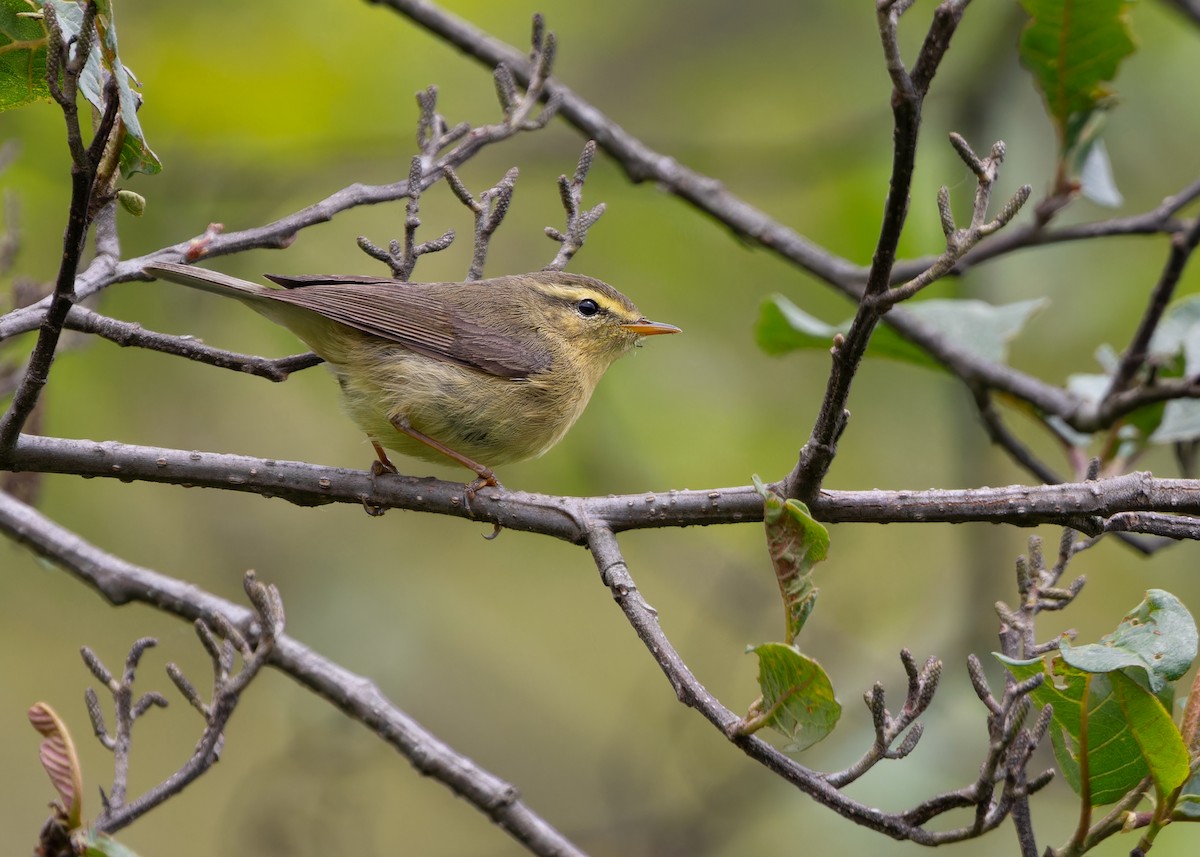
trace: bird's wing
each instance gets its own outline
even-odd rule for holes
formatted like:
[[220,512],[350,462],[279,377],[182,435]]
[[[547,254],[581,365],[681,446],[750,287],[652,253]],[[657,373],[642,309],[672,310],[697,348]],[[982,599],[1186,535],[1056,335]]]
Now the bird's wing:
[[549,352],[502,332],[492,330],[464,318],[425,285],[378,278],[321,276],[287,277],[268,275],[269,279],[285,287],[269,293],[275,300],[301,307],[362,332],[399,344],[424,355],[470,367],[502,378],[523,379],[550,369],[551,359]]

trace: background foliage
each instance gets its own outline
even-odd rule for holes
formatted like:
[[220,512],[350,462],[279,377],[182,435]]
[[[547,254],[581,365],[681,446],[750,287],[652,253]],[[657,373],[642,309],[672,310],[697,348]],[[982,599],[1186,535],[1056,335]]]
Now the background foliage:
[[[378,521],[349,506],[303,509],[253,496],[47,476],[41,508],[98,545],[235,599],[248,566],[282,588],[293,634],[361,673],[450,743],[518,785],[531,804],[592,854],[735,854],[796,848],[913,852],[833,817],[744,760],[677,703],[576,548],[511,532],[484,543],[485,527],[393,511]],[[215,2],[200,7],[126,0],[118,9],[124,59],[145,85],[141,122],[165,170],[125,183],[149,198],[147,215],[121,223],[127,256],[185,239],[215,220],[237,229],[275,218],[352,181],[388,182],[405,176],[416,114],[412,93],[435,82],[447,117],[482,122],[496,115],[492,84],[483,70],[386,11],[360,3]],[[890,115],[872,3],[611,1],[600,16],[592,5],[550,0],[538,4],[561,43],[555,74],[652,146],[708,174],[829,249],[865,263],[874,244],[889,165]],[[822,352],[767,358],[751,337],[760,300],[777,291],[829,323],[850,315],[845,301],[776,259],[753,251],[650,186],[633,186],[599,158],[585,196],[609,209],[570,268],[617,284],[649,314],[685,329],[614,366],[579,425],[546,458],[502,471],[507,486],[568,495],[735,484],[788,471],[811,424],[829,366]],[[816,572],[824,597],[807,625],[805,648],[833,675],[846,711],[840,729],[804,759],[816,767],[841,767],[869,742],[870,722],[856,696],[878,679],[899,690],[898,648],[945,659],[947,672],[922,745],[903,768],[883,766],[859,786],[859,798],[884,806],[971,777],[985,742],[976,708],[962,665],[967,652],[994,649],[994,600],[1012,597],[1012,564],[1029,533],[981,526],[867,527],[831,526],[830,558]],[[122,835],[139,853],[366,853],[521,854],[483,820],[280,676],[265,675],[248,694],[216,771]],[[333,382],[318,370],[279,384],[91,341],[59,356],[47,393],[47,433],[366,467],[371,451],[336,409]],[[62,576],[41,573],[26,553],[0,545],[0,777],[0,846],[26,846],[48,799],[24,709],[44,698],[73,724],[86,771],[104,772],[108,755],[87,740],[77,648],[85,642],[116,663],[135,636],[158,635],[160,662],[201,660],[188,627],[138,606],[115,613]],[[972,5],[928,101],[904,255],[942,249],[934,193],[943,182],[964,207],[975,181],[942,140],[955,129],[981,148],[1001,137],[1009,148],[1000,194],[1028,181],[1037,195],[1055,181],[1059,139],[1014,51],[1023,14],[1017,2]],[[759,526],[626,534],[621,543],[645,593],[697,675],[721,698],[751,701],[756,668],[743,646],[778,637],[778,597]],[[1163,238],[1129,238],[1020,253],[929,289],[928,298],[1051,299],[1012,347],[1012,362],[1052,380],[1095,369],[1095,342],[1126,342],[1165,253]],[[856,381],[852,421],[827,484],[838,488],[966,486],[1028,481],[987,444],[966,394],[945,376],[902,364],[872,360]],[[1137,3],[1130,16],[1142,48],[1124,62],[1105,136],[1127,212],[1146,210],[1195,176],[1196,107],[1197,32],[1161,3]],[[513,209],[492,245],[488,274],[538,269],[554,255],[541,227],[562,222],[554,178],[572,169],[582,141],[560,124],[485,152],[460,172],[470,187],[490,186],[513,163],[522,169]],[[0,114],[0,135],[22,143],[2,182],[19,202],[22,275],[48,280],[56,269],[67,194],[60,116],[50,107]],[[106,313],[241,351],[280,355],[299,350],[290,335],[237,306],[162,283],[117,285],[102,296]],[[1195,543],[1181,544],[1148,562],[1112,542],[1076,562],[1091,583],[1063,622],[1093,640],[1154,586],[1200,605]],[[380,243],[401,231],[402,204],[351,212],[304,234],[284,253],[260,251],[220,263],[231,274],[377,271],[353,243],[361,233]],[[179,704],[143,724],[133,780],[149,786],[192,750],[192,716]],[[444,5],[512,43],[524,44],[534,6],[498,0]],[[1061,841],[1073,826],[1073,795],[1060,782],[1034,801],[1035,822],[1046,841]],[[467,213],[442,185],[421,201],[428,232],[470,231]],[[470,262],[467,245],[421,260],[419,279],[459,279]],[[1007,832],[957,847],[957,854],[1011,853]],[[1191,853],[1194,831],[1160,840],[1162,853]],[[408,470],[461,479],[453,469],[414,464]],[[1068,221],[1107,214],[1081,201]],[[1194,265],[1180,294],[1198,291]],[[1138,464],[1168,470],[1167,456]]]

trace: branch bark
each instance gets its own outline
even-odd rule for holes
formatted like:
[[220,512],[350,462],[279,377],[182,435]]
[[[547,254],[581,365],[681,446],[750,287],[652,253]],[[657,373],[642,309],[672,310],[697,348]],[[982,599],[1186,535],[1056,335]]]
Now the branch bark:
[[[616,531],[762,521],[762,499],[751,485],[593,497],[570,497],[481,488],[472,504],[463,502],[463,484],[401,475],[375,477],[369,472],[282,460],[95,441],[22,436],[14,453],[13,469],[256,493],[302,506],[348,503],[441,514],[551,536],[577,545],[587,542],[589,528],[597,523]],[[821,490],[809,508],[817,519],[829,523],[1002,523],[1025,527],[1054,524],[1071,527],[1092,536],[1104,532],[1139,532],[1180,539],[1200,539],[1200,480],[1156,478],[1146,471],[1075,483],[959,489],[847,491]]]

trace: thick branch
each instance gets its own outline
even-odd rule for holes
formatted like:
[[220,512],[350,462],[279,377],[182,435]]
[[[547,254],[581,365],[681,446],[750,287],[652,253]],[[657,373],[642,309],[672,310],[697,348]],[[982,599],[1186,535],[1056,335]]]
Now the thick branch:
[[[463,503],[463,484],[406,476],[373,477],[370,472],[254,457],[39,436],[22,436],[14,453],[14,469],[212,488],[262,494],[307,507],[336,502],[430,512],[546,535],[577,544],[587,541],[588,521],[596,521],[618,532],[624,530],[762,521],[761,496],[750,486],[580,498],[482,488],[472,504]],[[1067,525],[1092,536],[1104,532],[1140,532],[1180,539],[1200,539],[1200,480],[1162,479],[1140,472],[1101,480],[1051,485],[920,491],[821,491],[810,506],[815,518],[828,523],[1003,523],[1026,527],[1048,524]]]

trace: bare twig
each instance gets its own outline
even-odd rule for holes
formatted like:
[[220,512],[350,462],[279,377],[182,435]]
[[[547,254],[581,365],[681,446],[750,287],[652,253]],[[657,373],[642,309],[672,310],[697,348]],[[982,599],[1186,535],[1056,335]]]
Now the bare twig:
[[[154,807],[172,797],[204,773],[217,761],[226,725],[241,694],[266,663],[284,624],[282,603],[275,587],[260,584],[250,571],[245,576],[245,588],[258,616],[255,643],[248,644],[222,614],[195,623],[198,635],[213,657],[214,681],[212,702],[207,704],[178,668],[169,663],[167,673],[185,698],[203,717],[206,725],[192,756],[177,772],[133,801],[126,802],[133,725],[151,707],[167,707],[166,698],[154,691],[134,699],[133,690],[137,669],[144,652],[157,644],[153,638],[140,639],[130,648],[120,680],[116,679],[89,648],[81,650],[85,663],[114,697],[115,727],[111,735],[107,730],[96,693],[90,689],[84,694],[90,718],[99,741],[114,753],[114,775],[111,788],[103,800],[103,811],[94,824],[98,831],[110,833],[120,830]],[[233,651],[236,646],[244,661],[241,670],[233,671]],[[221,627],[226,641],[218,644],[208,623]]]
[[[416,95],[420,109],[417,138],[420,153],[412,159],[405,194],[407,198],[404,241],[392,240],[387,248],[378,247],[363,235],[358,238],[359,247],[369,255],[389,265],[394,277],[402,281],[409,279],[420,255],[446,249],[454,239],[454,230],[448,230],[438,239],[417,244],[414,236],[419,225],[419,197],[422,189],[446,174],[446,170],[467,157],[485,143],[507,138],[523,131],[540,130],[557,111],[557,100],[552,97],[536,117],[532,113],[541,98],[556,55],[556,43],[553,33],[546,33],[542,16],[534,15],[530,61],[533,70],[523,93],[519,90],[510,70],[502,63],[497,64],[494,72],[497,94],[504,117],[501,122],[474,129],[464,122],[451,128],[436,110],[437,90],[433,85]],[[488,214],[482,214],[483,202],[475,203],[456,176],[451,182],[453,190],[476,214],[475,252],[468,279],[481,278],[488,240],[506,213],[516,176],[512,171],[494,190],[495,206],[488,205]],[[441,154],[451,144],[453,149]]]
[[530,71],[526,81],[524,94],[519,91],[511,69],[502,61],[496,63],[494,74],[498,97],[508,122],[514,129],[527,130],[537,130],[545,126],[558,110],[560,99],[552,93],[546,98],[546,105],[535,118],[532,114],[539,101],[543,98],[556,56],[557,46],[555,35],[551,32],[546,31],[544,17],[539,13],[532,18],[531,49],[527,59]]
[[588,231],[605,212],[606,207],[603,202],[586,211],[581,209],[584,182],[591,167],[596,150],[596,141],[588,141],[584,147],[572,178],[568,179],[565,175],[558,177],[561,201],[566,212],[566,227],[565,232],[546,226],[545,233],[561,245],[556,256],[543,270],[563,270],[577,251],[583,246]]
[[909,281],[895,286],[873,298],[881,308],[887,308],[911,297],[924,288],[950,273],[959,260],[984,238],[990,236],[1009,223],[1029,198],[1032,187],[1024,184],[991,221],[986,220],[991,194],[1005,151],[1005,144],[1001,141],[995,142],[988,158],[979,158],[960,135],[951,132],[950,140],[958,154],[976,175],[978,182],[972,214],[968,227],[957,228],[950,207],[948,189],[944,186],[939,190],[938,203],[943,231],[946,237],[947,250],[927,268]]
[[89,688],[85,694],[85,701],[94,730],[102,745],[114,753],[114,775],[110,791],[104,797],[105,812],[124,803],[128,784],[129,760],[134,722],[152,706],[167,707],[167,700],[160,694],[151,692],[135,702],[133,695],[133,687],[138,665],[145,651],[157,644],[154,638],[142,638],[134,643],[125,661],[123,673],[118,681],[87,646],[80,650],[83,660],[95,677],[104,684],[113,697],[115,713],[115,727],[112,733],[107,732],[96,692]]
[[221,368],[243,372],[279,382],[285,380],[291,373],[320,364],[322,360],[311,352],[273,359],[241,354],[212,347],[192,337],[169,335],[147,330],[136,324],[108,317],[76,304],[71,308],[64,325],[68,329],[96,335],[123,347],[137,347],[172,355]]
[[[1042,683],[1042,675],[1021,683],[1006,682],[1005,692],[999,700],[991,694],[978,659],[970,655],[968,666],[973,687],[988,711],[989,748],[976,782],[959,791],[941,795],[913,810],[909,815],[911,821],[925,821],[955,806],[975,806],[974,823],[957,831],[958,839],[967,839],[993,828],[1011,813],[1016,815],[1019,828],[1026,827],[1020,818],[1027,818],[1027,807],[1020,810],[1028,796],[1048,784],[1054,771],[1046,771],[1029,781],[1026,768],[1034,751],[1049,727],[1051,713],[1045,708],[1032,728],[1023,728],[1030,706],[1027,695]],[[1031,838],[1032,830],[1026,828],[1022,835],[1027,839]],[[1000,796],[995,795],[997,785],[1001,786]]]
[[427,253],[442,251],[450,246],[455,236],[454,230],[448,230],[438,239],[418,244],[415,239],[416,231],[421,224],[419,216],[419,202],[425,165],[421,156],[414,156],[411,162],[408,183],[409,191],[406,211],[404,241],[392,240],[386,249],[377,246],[364,236],[359,236],[358,243],[361,249],[370,256],[388,265],[395,279],[405,282],[409,279],[419,257]]
[[475,224],[474,229],[473,258],[466,280],[481,280],[491,238],[507,213],[512,199],[519,172],[516,167],[511,168],[497,184],[481,193],[478,200],[474,198],[453,169],[448,167],[444,171],[445,178],[458,199],[473,212]]
[[1039,656],[1059,645],[1057,638],[1045,644],[1037,644],[1035,637],[1036,616],[1043,611],[1056,611],[1064,609],[1075,599],[1085,584],[1085,578],[1079,577],[1065,587],[1057,585],[1075,551],[1074,547],[1076,534],[1072,528],[1065,528],[1061,538],[1057,562],[1048,569],[1045,564],[1040,537],[1030,536],[1027,556],[1017,557],[1016,566],[1019,606],[1014,610],[1001,601],[995,605],[1002,622],[1001,631],[1002,651],[1007,656],[1018,660]]
[[[875,739],[871,747],[857,762],[842,771],[823,775],[831,785],[841,788],[858,779],[883,759],[903,759],[915,748],[923,733],[923,726],[916,719],[925,712],[931,702],[940,678],[942,665],[937,658],[929,658],[919,670],[909,650],[905,649],[899,654],[909,680],[905,704],[897,715],[892,716],[885,706],[885,694],[882,684],[876,683],[872,689],[864,694],[864,700],[872,715]],[[905,730],[910,730],[898,747],[892,746]]]
[[84,6],[80,34],[70,44],[66,43],[52,6],[43,6],[42,13],[48,32],[46,79],[53,97],[60,107],[66,123],[68,146],[72,155],[71,180],[72,191],[66,229],[63,238],[63,253],[48,311],[42,321],[38,337],[21,381],[0,423],[0,461],[10,453],[24,425],[37,404],[42,390],[47,382],[65,318],[75,300],[75,280],[93,210],[92,205],[97,166],[115,122],[117,93],[114,79],[110,76],[104,88],[106,109],[91,146],[84,149],[78,118],[77,92],[79,76],[82,72],[96,34],[95,21],[97,10],[95,2],[89,2]]
[[1104,398],[1108,400],[1128,390],[1136,375],[1148,359],[1151,340],[1171,300],[1188,261],[1200,243],[1200,218],[1197,219],[1186,233],[1173,236],[1167,261],[1157,283],[1151,293],[1150,302],[1140,321],[1132,340],[1110,382],[1109,388]]
[[897,50],[899,17],[910,3],[881,1],[878,5],[878,23],[888,70],[893,80],[892,104],[894,121],[892,175],[872,265],[856,315],[845,337],[836,341],[832,350],[832,365],[819,413],[796,464],[784,481],[785,494],[810,503],[816,496],[836,454],[839,439],[850,417],[846,407],[853,379],[864,356],[873,331],[883,314],[875,301],[888,290],[902,229],[906,220],[922,105],[929,85],[967,4],[964,0],[946,0],[938,6],[911,75],[905,71]]
[[1012,460],[1040,481],[1049,484],[1056,484],[1063,480],[1048,466],[1035,456],[1032,451],[1015,436],[1006,426],[987,389],[982,387],[977,387],[973,390],[975,402],[990,440],[1002,448]]

